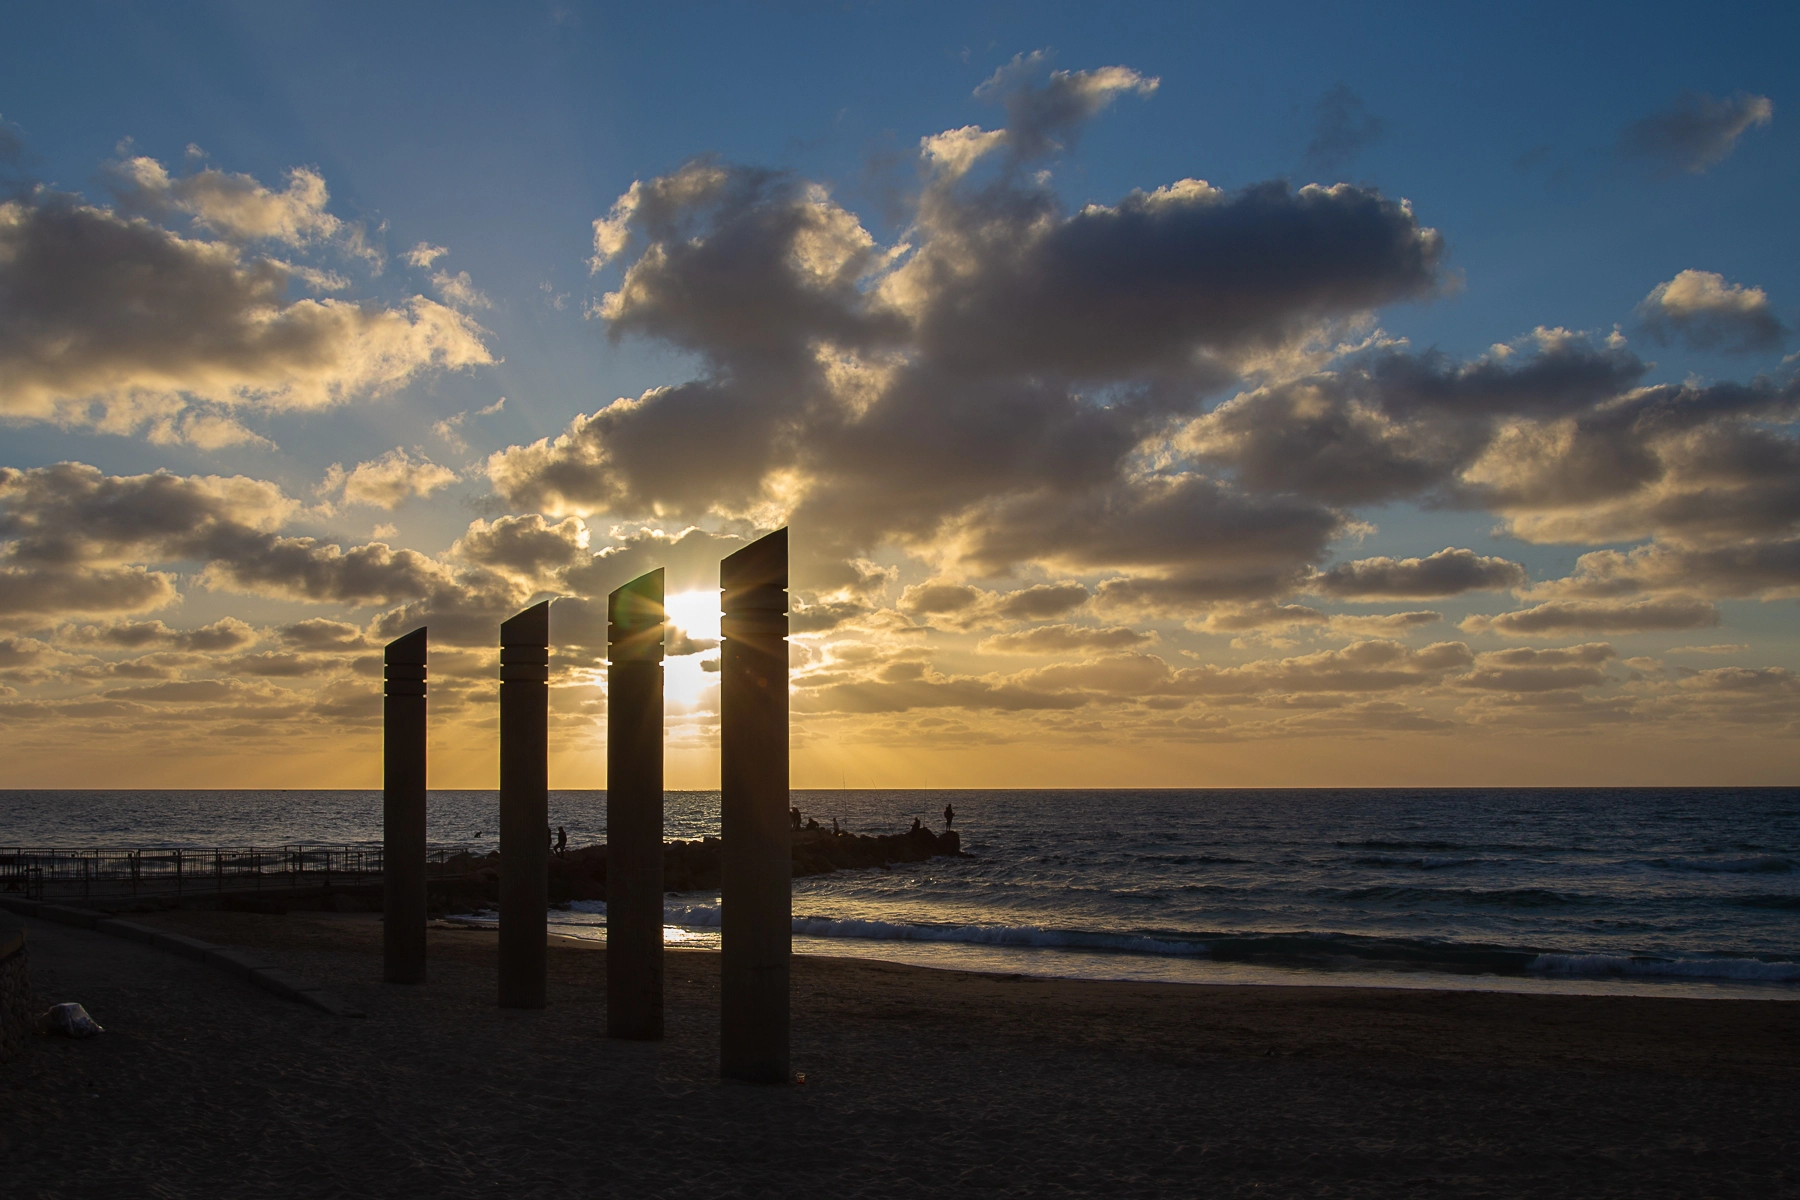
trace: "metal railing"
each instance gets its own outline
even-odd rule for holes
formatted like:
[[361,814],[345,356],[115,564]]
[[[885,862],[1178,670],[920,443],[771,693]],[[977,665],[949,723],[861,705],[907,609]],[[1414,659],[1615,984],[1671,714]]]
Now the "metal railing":
[[[113,897],[296,888],[378,882],[384,869],[382,847],[291,845],[272,847],[97,849],[33,848],[0,848],[0,894],[24,895],[28,899]],[[464,847],[438,847],[428,854],[428,869],[454,869],[449,861],[471,851]]]

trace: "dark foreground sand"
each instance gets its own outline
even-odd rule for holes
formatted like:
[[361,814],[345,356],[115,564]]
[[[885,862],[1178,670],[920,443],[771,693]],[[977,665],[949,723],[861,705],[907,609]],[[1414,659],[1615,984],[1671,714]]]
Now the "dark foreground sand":
[[367,1009],[368,1020],[336,1019],[153,948],[33,920],[30,933],[38,998],[83,1001],[109,1032],[84,1044],[42,1038],[0,1071],[0,1196],[29,1197],[963,1196],[1800,1196],[1800,1003],[1561,997],[1369,989],[1210,987],[1064,982],[939,972],[858,960],[795,959],[794,1063],[807,1085],[759,1089],[716,1079],[716,955],[670,953],[667,1042],[629,1045],[604,1039],[604,951],[553,945],[549,1010],[534,1014],[494,1008],[494,934],[434,929],[430,984],[406,989],[379,984],[379,917],[186,913],[150,918],[213,941],[260,948]]

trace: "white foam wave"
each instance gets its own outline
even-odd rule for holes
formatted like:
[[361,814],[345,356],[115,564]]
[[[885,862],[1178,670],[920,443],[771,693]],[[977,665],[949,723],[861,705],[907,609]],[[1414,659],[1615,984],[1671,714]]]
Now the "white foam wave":
[[1526,966],[1529,971],[1559,975],[1601,977],[1614,976],[1708,979],[1787,983],[1800,983],[1800,961],[1768,962],[1757,959],[1738,958],[1665,960],[1608,955],[1541,954]]
[[907,924],[875,920],[798,917],[793,920],[793,933],[810,937],[925,942],[945,942],[985,945],[1122,951],[1156,955],[1204,956],[1210,952],[1207,943],[1162,939],[1139,935],[1048,929],[1032,926],[980,925],[944,926]]

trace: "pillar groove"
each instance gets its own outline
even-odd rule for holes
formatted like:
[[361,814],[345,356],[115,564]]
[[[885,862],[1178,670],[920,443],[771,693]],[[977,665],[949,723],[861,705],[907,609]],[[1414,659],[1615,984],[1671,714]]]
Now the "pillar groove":
[[543,601],[501,624],[500,743],[500,827],[499,1006],[510,1008],[542,1009],[546,1002],[546,914],[548,898],[547,739],[547,692],[550,601]]
[[655,1040],[663,1037],[663,854],[664,572],[660,567],[612,592],[608,603],[609,629],[607,760],[608,861],[607,866],[607,1034],[615,1038]]
[[724,1077],[759,1083],[786,1083],[789,1077],[789,962],[791,950],[791,840],[789,824],[787,529],[780,530],[755,542],[722,561],[721,740],[722,845],[721,1072]]
[[388,644],[384,650],[383,861],[384,918],[383,937],[384,980],[389,983],[420,984],[426,980],[427,887],[426,883],[427,733],[426,667],[427,663],[427,630],[422,627]]

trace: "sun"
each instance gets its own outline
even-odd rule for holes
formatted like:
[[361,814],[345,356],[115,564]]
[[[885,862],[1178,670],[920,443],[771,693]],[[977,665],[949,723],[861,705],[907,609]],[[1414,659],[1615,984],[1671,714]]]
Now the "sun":
[[[706,695],[717,683],[718,675],[703,668],[701,663],[717,657],[716,649],[702,653],[666,658],[664,664],[665,699],[673,711],[688,712],[699,706]],[[677,593],[664,598],[668,623],[695,641],[716,643],[720,636],[720,593],[715,590]]]
[[721,618],[720,591],[712,590],[682,592],[667,596],[664,605],[669,623],[679,628],[691,638],[698,640],[717,640],[720,636]]

